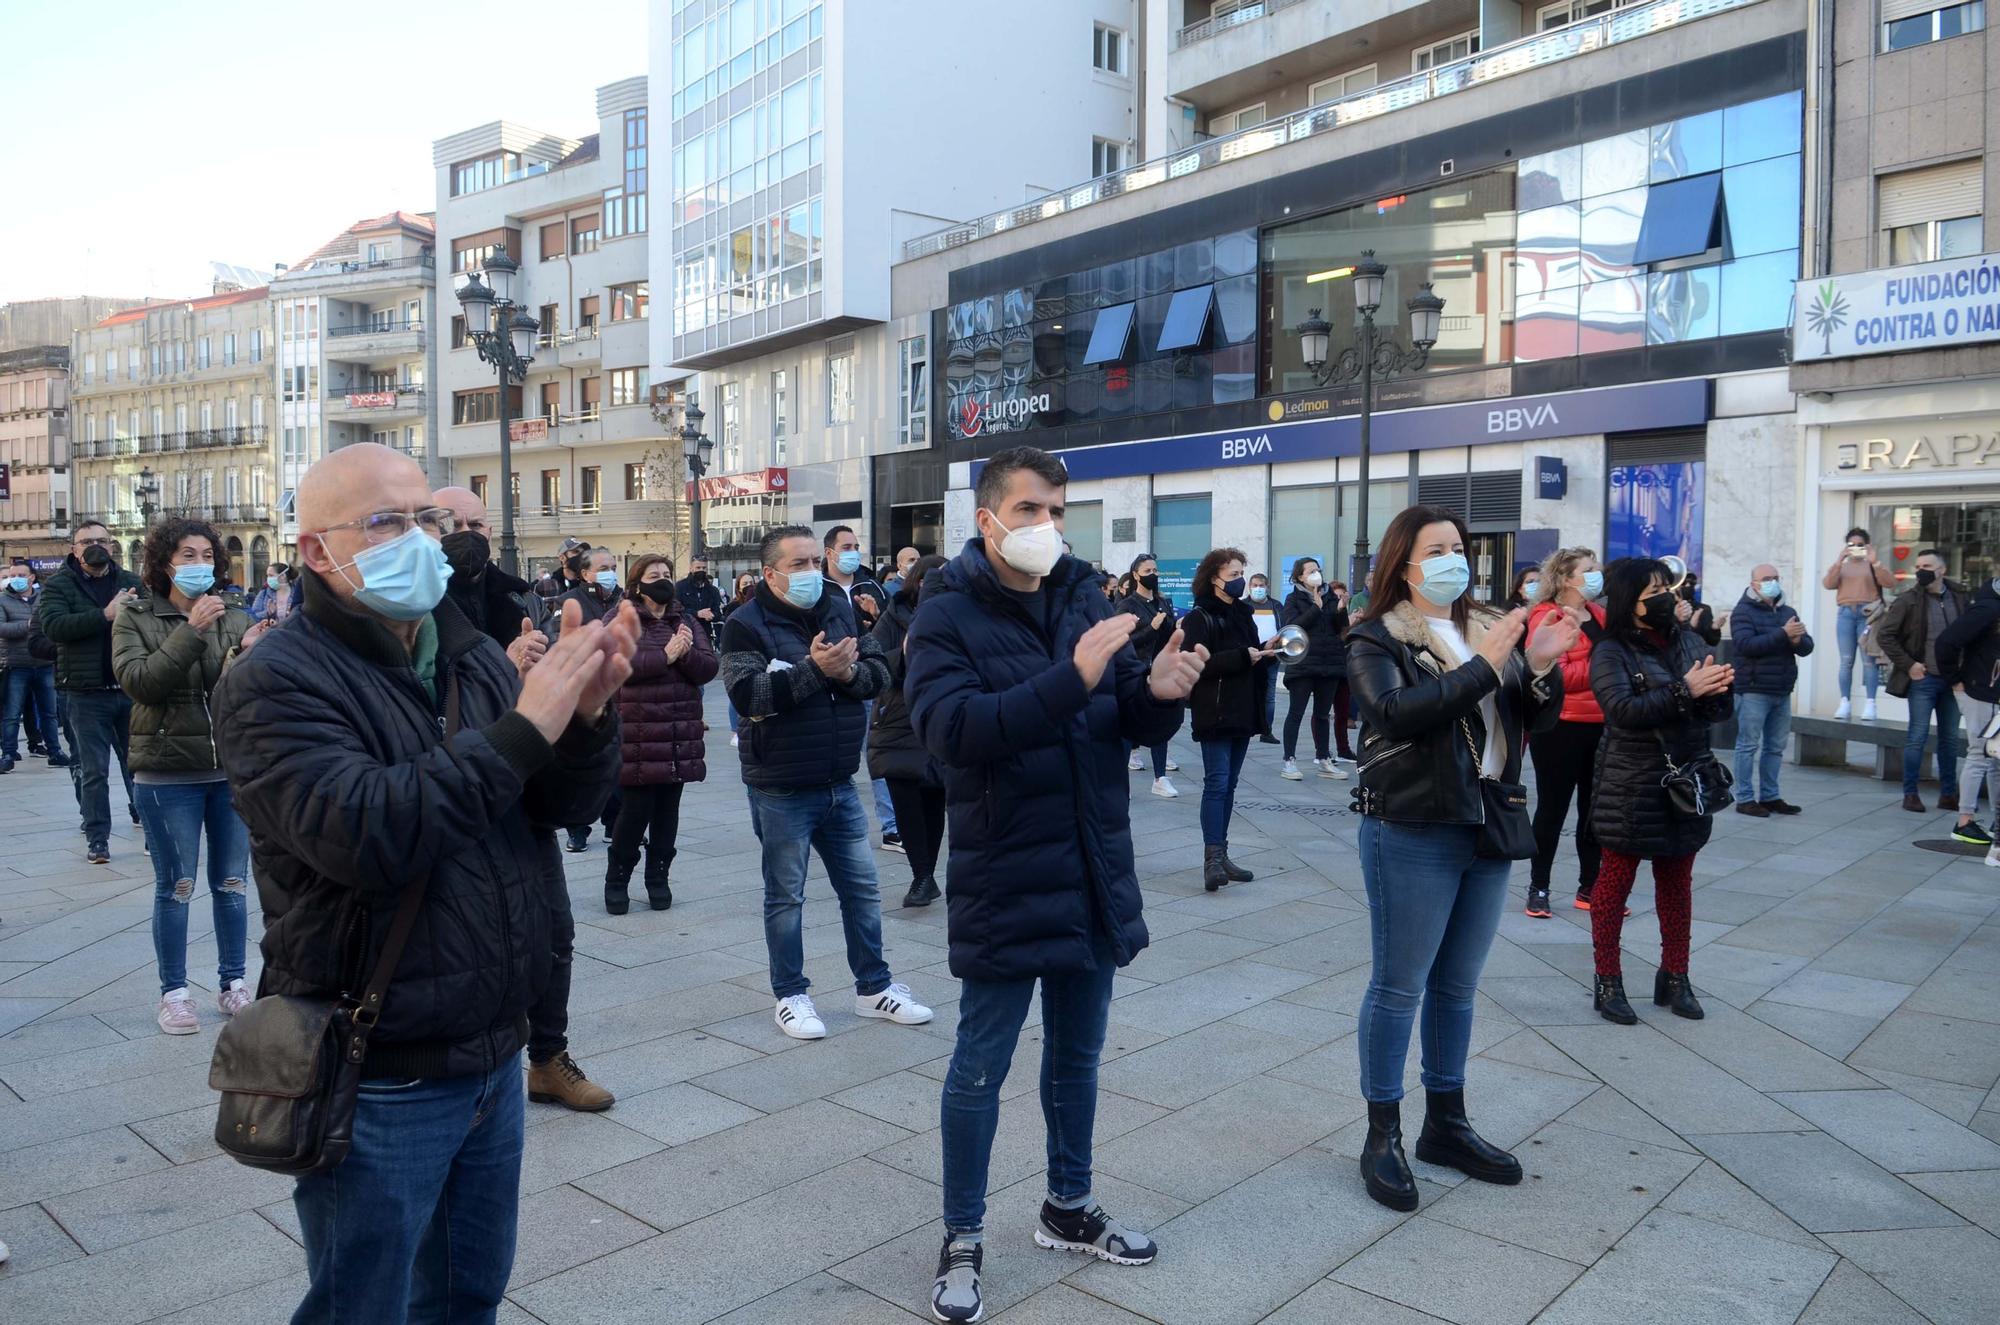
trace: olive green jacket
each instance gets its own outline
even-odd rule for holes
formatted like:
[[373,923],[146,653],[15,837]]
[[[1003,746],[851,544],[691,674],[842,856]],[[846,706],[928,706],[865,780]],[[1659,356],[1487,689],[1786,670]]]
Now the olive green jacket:
[[218,770],[209,699],[227,664],[234,658],[252,621],[242,609],[230,608],[204,632],[195,632],[180,609],[167,598],[152,594],[126,605],[112,626],[113,665],[117,680],[131,701],[130,767],[134,772],[191,773]]

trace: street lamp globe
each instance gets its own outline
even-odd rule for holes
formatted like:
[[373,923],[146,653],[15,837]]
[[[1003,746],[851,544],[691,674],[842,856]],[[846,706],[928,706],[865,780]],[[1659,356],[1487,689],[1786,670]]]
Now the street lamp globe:
[[514,354],[523,366],[532,361],[539,327],[538,320],[524,311],[516,311],[509,321],[509,329]]
[[497,248],[484,264],[484,277],[498,303],[510,305],[514,302],[514,283],[519,270],[519,263],[502,248]]
[[684,407],[683,414],[682,430],[684,434],[689,433],[699,435],[705,419],[705,414],[696,403],[691,401]]
[[1431,283],[1425,282],[1420,287],[1418,293],[1406,303],[1410,315],[1412,344],[1417,348],[1426,351],[1436,344],[1439,334],[1441,315],[1445,300],[1435,294]]
[[485,336],[490,329],[494,301],[494,291],[481,281],[476,272],[458,292],[458,297],[464,310],[467,332],[474,336]]
[[699,453],[703,466],[706,467],[713,455],[715,444],[713,439],[705,435],[698,435]]
[[682,447],[684,459],[690,462],[696,461],[700,455],[700,443],[704,440],[699,433],[688,430],[684,428],[681,434]]
[[1373,249],[1363,251],[1360,260],[1354,264],[1352,276],[1356,308],[1358,312],[1366,316],[1372,316],[1380,306],[1386,266],[1377,260]]
[[1321,308],[1312,308],[1307,319],[1296,326],[1295,334],[1299,337],[1303,362],[1308,371],[1317,373],[1326,361],[1330,340],[1330,324],[1323,318]]

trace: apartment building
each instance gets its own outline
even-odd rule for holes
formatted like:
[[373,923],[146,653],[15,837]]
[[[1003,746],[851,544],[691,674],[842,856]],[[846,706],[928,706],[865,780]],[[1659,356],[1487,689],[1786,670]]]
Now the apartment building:
[[524,567],[546,568],[563,539],[575,536],[626,555],[686,544],[685,507],[678,499],[679,445],[653,415],[649,358],[648,79],[637,76],[597,89],[596,131],[572,139],[501,120],[436,141],[433,153],[438,172],[437,241],[439,259],[450,263],[450,290],[438,294],[440,325],[450,329],[436,355],[437,458],[451,480],[483,494],[499,523],[501,390],[496,368],[484,362],[467,338],[454,291],[500,249],[520,263],[515,302],[539,323],[536,349],[525,382],[507,389],[517,533]]
[[723,570],[751,565],[763,532],[780,523],[853,524],[879,556],[908,543],[934,548],[941,539],[943,473],[933,449],[929,310],[901,319],[891,313],[890,270],[904,242],[958,217],[975,215],[1136,160],[1141,148],[1141,34],[1147,5],[1129,0],[1012,0],[1008,5],[825,4],[812,0],[653,0],[650,81],[667,155],[661,162],[668,193],[649,240],[668,313],[651,322],[652,353],[669,406],[688,394],[700,404],[716,453],[701,491],[703,536]]
[[330,451],[355,442],[373,441],[400,450],[427,467],[437,485],[445,483],[445,465],[432,451],[437,427],[437,398],[430,390],[437,354],[435,231],[431,217],[397,211],[357,221],[271,281],[271,323],[277,335],[274,374],[277,419],[279,540],[288,555],[297,542],[297,524],[291,496],[306,468]]
[[65,345],[42,345],[0,352],[0,467],[7,475],[0,492],[0,562],[24,556],[44,570],[59,564],[68,547],[69,489],[68,387],[69,347]]
[[148,514],[189,514],[216,524],[235,562],[239,582],[254,586],[277,551],[275,455],[271,427],[275,344],[269,288],[225,288],[204,298],[125,309],[75,333],[70,352],[71,520],[99,520],[127,543],[128,563],[135,565]]

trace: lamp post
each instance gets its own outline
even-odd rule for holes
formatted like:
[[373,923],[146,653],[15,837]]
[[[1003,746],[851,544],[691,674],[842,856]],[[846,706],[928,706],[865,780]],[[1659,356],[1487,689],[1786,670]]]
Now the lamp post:
[[700,518],[700,481],[708,470],[715,442],[701,432],[701,426],[706,414],[692,401],[685,407],[679,432],[682,450],[694,495],[690,501],[691,542],[689,562],[704,554]]
[[134,495],[140,509],[143,526],[149,528],[157,507],[157,499],[160,491],[158,476],[146,466],[134,480]]
[[515,505],[509,409],[509,388],[522,382],[532,361],[539,322],[516,305],[514,284],[520,265],[502,249],[496,249],[481,272],[475,272],[457,294],[465,314],[466,332],[481,360],[496,367],[499,382],[498,405],[500,455],[501,511],[500,565],[509,576],[519,574],[515,534]]
[[1361,345],[1344,348],[1337,360],[1328,361],[1331,328],[1317,307],[1294,330],[1300,341],[1304,364],[1319,386],[1342,385],[1360,379],[1362,389],[1359,422],[1359,492],[1357,506],[1358,528],[1348,581],[1358,593],[1366,590],[1369,568],[1370,431],[1375,377],[1421,370],[1437,340],[1444,301],[1426,281],[1405,305],[1410,315],[1412,349],[1405,350],[1392,339],[1377,341],[1374,317],[1380,305],[1386,267],[1367,249],[1352,269],[1355,305],[1361,320]]

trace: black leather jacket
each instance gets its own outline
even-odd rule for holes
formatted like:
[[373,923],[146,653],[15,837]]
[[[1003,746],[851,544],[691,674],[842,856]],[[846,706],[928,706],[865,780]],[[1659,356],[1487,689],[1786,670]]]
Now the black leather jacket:
[[[1391,821],[1465,825],[1484,821],[1478,757],[1487,739],[1479,701],[1495,691],[1508,757],[1507,780],[1517,780],[1524,737],[1553,727],[1560,715],[1562,688],[1560,668],[1531,675],[1524,655],[1517,650],[1500,675],[1479,655],[1461,666],[1414,607],[1403,603],[1386,615],[1357,624],[1348,633],[1347,679],[1363,724],[1355,805],[1364,814]],[[1476,609],[1467,632],[1473,645],[1494,618]]]

